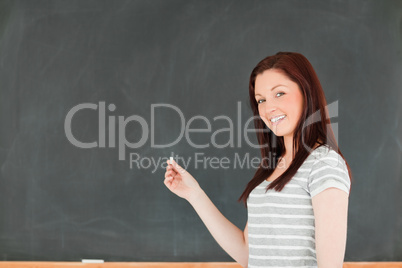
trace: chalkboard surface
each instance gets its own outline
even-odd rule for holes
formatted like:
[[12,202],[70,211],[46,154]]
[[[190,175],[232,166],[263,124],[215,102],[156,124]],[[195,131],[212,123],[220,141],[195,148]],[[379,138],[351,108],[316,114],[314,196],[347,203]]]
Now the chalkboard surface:
[[[252,69],[262,58],[280,51],[298,51],[311,61],[322,83],[328,103],[335,103],[340,111],[332,120],[341,150],[351,167],[355,178],[350,199],[346,261],[402,261],[402,87],[402,1],[167,1],[105,1],[31,1],[0,1],[0,163],[0,260],[76,261],[93,258],[109,261],[228,261],[232,260],[217,244],[189,204],[169,191],[163,183],[166,161],[171,155],[194,176],[214,203],[227,218],[243,230],[248,214],[244,206],[236,201],[254,174],[260,154],[253,128],[248,100],[248,80]],[[191,132],[203,128],[204,132]]]

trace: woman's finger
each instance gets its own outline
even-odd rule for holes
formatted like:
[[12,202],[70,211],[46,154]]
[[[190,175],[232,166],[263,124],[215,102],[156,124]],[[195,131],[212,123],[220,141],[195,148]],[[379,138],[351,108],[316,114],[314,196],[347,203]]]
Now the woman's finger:
[[169,178],[165,179],[165,184],[168,188],[168,189],[172,191],[177,187],[178,183],[178,181],[173,179],[174,178],[168,177]]
[[173,178],[169,176],[165,178],[164,183],[166,186],[170,187],[172,183],[173,179]]
[[179,165],[173,160],[171,161],[171,165],[173,169],[173,170],[181,174],[184,174],[186,171]]
[[173,176],[172,177],[176,175],[177,173],[172,170],[167,171],[165,173],[165,177],[169,176]]

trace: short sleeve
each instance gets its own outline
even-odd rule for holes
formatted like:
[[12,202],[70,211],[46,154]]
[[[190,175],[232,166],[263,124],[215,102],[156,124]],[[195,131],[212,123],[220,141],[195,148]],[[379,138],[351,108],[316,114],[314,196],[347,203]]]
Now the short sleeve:
[[331,149],[328,153],[320,157],[315,160],[308,178],[308,188],[310,192],[311,197],[313,197],[326,189],[333,187],[340,189],[344,191],[349,195],[350,189],[350,179],[347,167],[345,162],[341,156]]

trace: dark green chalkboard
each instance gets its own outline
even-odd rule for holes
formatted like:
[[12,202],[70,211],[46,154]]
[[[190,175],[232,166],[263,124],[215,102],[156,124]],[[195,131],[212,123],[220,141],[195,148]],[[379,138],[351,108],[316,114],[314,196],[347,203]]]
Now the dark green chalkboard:
[[[352,168],[355,179],[350,200],[346,261],[402,261],[402,153],[402,53],[402,1],[226,1],[130,1],[116,0],[26,1],[0,1],[0,259],[10,260],[76,261],[93,258],[109,261],[232,261],[216,243],[190,205],[170,192],[164,185],[164,166],[151,161],[164,161],[173,154],[180,164],[188,163],[188,169],[225,216],[243,230],[248,212],[237,200],[256,169],[251,165],[252,159],[260,156],[254,132],[244,132],[251,114],[248,102],[248,78],[253,67],[264,57],[280,51],[296,51],[305,55],[312,63],[321,79],[328,103],[337,103],[340,112],[332,121],[336,129],[340,148]],[[212,133],[231,126],[223,117],[233,121],[232,145],[228,131],[214,137],[221,148],[212,144]],[[229,164],[219,168],[206,163],[204,157],[228,158]],[[184,127],[210,129],[210,133],[189,133],[190,140],[182,132]],[[73,138],[92,148],[80,148],[68,139],[66,124]],[[132,146],[118,146],[124,137]],[[168,144],[178,140],[175,145],[159,148],[156,144]],[[196,148],[190,143],[209,145],[204,148]],[[71,111],[71,124],[65,123]],[[144,144],[135,146],[142,138]]]

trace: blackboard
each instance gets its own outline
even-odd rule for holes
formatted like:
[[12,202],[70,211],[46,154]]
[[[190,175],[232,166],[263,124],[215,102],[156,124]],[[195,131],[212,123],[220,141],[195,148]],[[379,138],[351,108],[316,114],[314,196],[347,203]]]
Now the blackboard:
[[[244,206],[236,201],[255,172],[252,161],[260,156],[255,133],[243,131],[254,126],[248,120],[253,116],[248,102],[248,80],[252,69],[262,58],[280,51],[294,51],[302,53],[311,61],[322,83],[328,103],[336,103],[339,113],[332,120],[341,150],[351,167],[355,178],[349,204],[348,237],[345,261],[402,261],[402,255],[402,119],[402,1],[289,1],[177,1],[154,0],[150,1],[27,0],[0,2],[0,163],[0,260],[78,261],[93,258],[109,261],[233,261],[213,239],[191,206],[168,190],[163,183],[165,168],[161,163],[173,155],[197,180],[214,203],[227,218],[243,230],[248,214]],[[229,162],[220,166],[207,161],[207,157]],[[232,132],[213,133],[230,127],[228,121],[233,121]],[[196,128],[207,130],[198,134],[188,130]],[[197,149],[194,144],[206,146]]]

